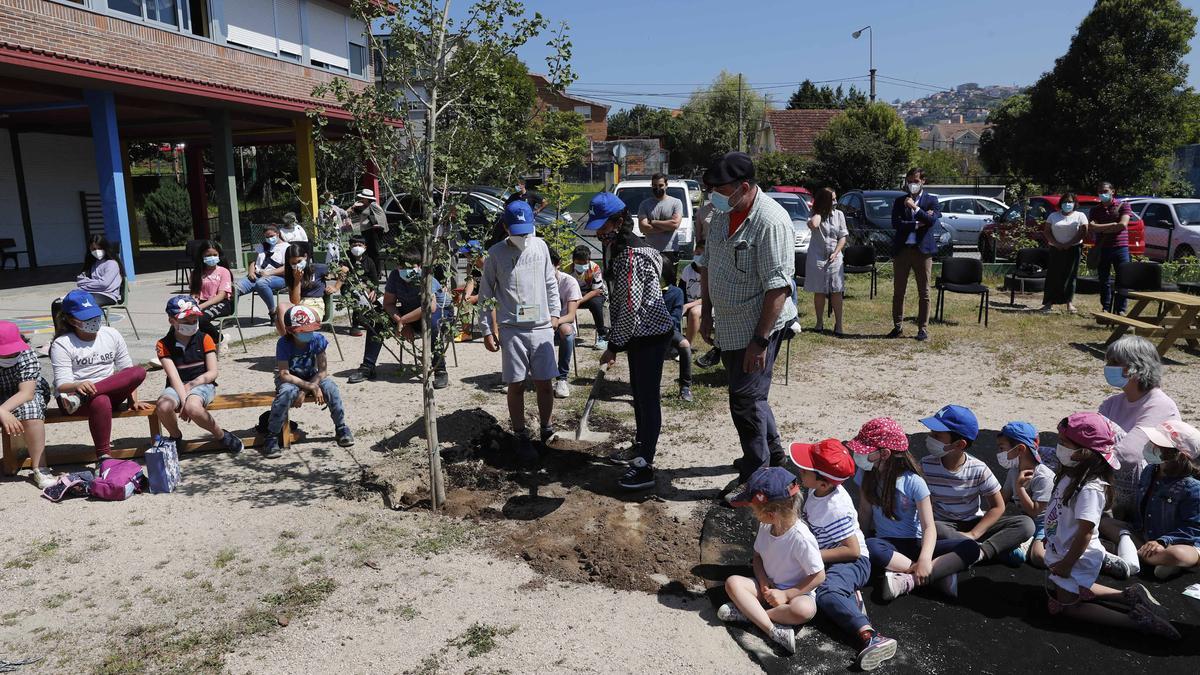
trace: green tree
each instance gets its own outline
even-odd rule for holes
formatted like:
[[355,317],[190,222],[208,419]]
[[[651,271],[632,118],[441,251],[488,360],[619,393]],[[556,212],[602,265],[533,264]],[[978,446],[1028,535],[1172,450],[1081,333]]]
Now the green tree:
[[159,182],[158,187],[146,197],[143,207],[143,213],[152,242],[161,246],[177,246],[186,243],[192,233],[192,217],[190,209],[189,193],[172,178],[165,178]]
[[740,111],[745,142],[748,147],[760,126],[765,112],[770,106],[764,96],[750,89],[744,81],[740,82],[741,100],[739,105],[739,76],[722,71],[709,87],[694,92],[682,109],[666,148],[671,151],[672,166],[686,170],[708,165],[713,158],[738,147],[738,122]]
[[964,178],[963,170],[964,158],[963,154],[946,149],[932,150],[919,149],[912,163],[925,169],[927,182],[955,184],[962,182]]
[[842,191],[855,188],[876,189],[894,186],[909,167],[917,150],[920,132],[906,125],[894,108],[884,103],[875,103],[851,109],[833,119],[828,128],[814,139],[814,161],[811,172],[818,182]]
[[[1028,92],[1028,110],[1005,106],[992,117],[997,126],[990,138],[985,156],[989,168],[1010,167],[1041,183],[1057,187],[1085,187],[1107,179],[1122,187],[1138,184],[1188,133],[1187,112],[1192,91],[1186,86],[1187,66],[1182,60],[1195,33],[1196,16],[1178,0],[1098,0],[1090,13],[1083,19],[1066,52]],[[1003,141],[1013,145],[1005,149],[994,145]]]
[[665,138],[673,136],[676,122],[670,110],[659,108],[654,108],[640,104],[628,109],[618,111],[608,116],[607,120],[608,128],[608,136],[613,138],[636,137],[640,136]]
[[808,181],[808,171],[811,161],[801,155],[782,152],[760,153],[755,159],[755,169],[757,180],[764,186],[781,185],[802,186]]
[[852,84],[848,93],[844,91],[841,84],[835,89],[828,85],[818,87],[806,78],[788,100],[787,109],[844,109],[850,107],[865,105],[868,101],[866,94],[859,90]]

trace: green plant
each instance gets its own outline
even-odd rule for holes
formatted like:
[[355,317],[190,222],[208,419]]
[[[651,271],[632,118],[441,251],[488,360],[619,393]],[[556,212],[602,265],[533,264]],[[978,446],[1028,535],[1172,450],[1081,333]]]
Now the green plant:
[[192,229],[190,198],[186,190],[173,180],[162,180],[157,189],[147,196],[143,208],[143,212],[152,242],[157,245],[166,246],[182,245],[187,242],[191,235]]
[[1163,271],[1165,279],[1172,282],[1189,281],[1200,281],[1200,259],[1195,256],[1188,256],[1163,263]]

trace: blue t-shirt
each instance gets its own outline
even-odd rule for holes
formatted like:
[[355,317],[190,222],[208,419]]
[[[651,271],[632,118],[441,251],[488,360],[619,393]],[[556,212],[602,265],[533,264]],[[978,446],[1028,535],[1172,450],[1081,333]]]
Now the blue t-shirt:
[[671,285],[663,290],[662,294],[665,305],[674,322],[676,331],[681,331],[682,312],[685,298],[683,290],[679,286]]
[[[912,472],[907,472],[897,478],[894,508],[897,520],[887,518],[880,506],[872,506],[872,520],[875,530],[875,536],[885,538],[918,539],[922,537],[922,529],[917,510],[917,503],[930,496],[930,491],[924,479]],[[855,483],[861,487],[863,474],[860,469],[855,476]]]
[[307,344],[299,345],[289,336],[278,338],[276,349],[276,361],[286,361],[291,374],[305,380],[312,378],[317,372],[317,356],[325,351],[328,346],[328,342],[324,335],[318,332],[314,332],[313,337]]
[[[399,273],[399,269],[393,269],[389,274],[385,287],[385,292],[396,297],[397,310],[403,314],[421,307],[421,290],[419,277],[412,283],[403,280]],[[433,291],[438,308],[433,319],[435,326],[448,308],[448,301],[441,285],[436,278],[431,279]]]

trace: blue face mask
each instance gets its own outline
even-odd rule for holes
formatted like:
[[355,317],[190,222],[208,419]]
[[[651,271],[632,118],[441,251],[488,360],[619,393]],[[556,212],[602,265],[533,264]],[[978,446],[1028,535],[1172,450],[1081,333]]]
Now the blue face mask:
[[1105,366],[1104,372],[1105,380],[1111,386],[1118,388],[1124,388],[1128,382],[1128,378],[1124,373],[1124,368],[1121,366]]
[[397,271],[400,278],[407,283],[410,283],[418,279],[420,272],[418,269],[412,268],[402,268]]
[[729,198],[715,191],[711,195],[711,202],[715,210],[722,213],[726,213],[732,210],[730,205]]
[[1111,202],[1114,196],[1110,193],[1102,193],[1098,196],[1102,202],[1107,204]]
[[217,266],[219,262],[219,256],[205,256],[203,260],[204,265],[211,267]]
[[1074,203],[1069,202],[1065,202],[1061,204],[1061,210],[1064,214],[1068,214],[1074,211],[1074,207],[1075,207]]
[[574,271],[578,274],[583,274],[587,272],[589,266],[586,264],[574,264],[573,267]]
[[264,243],[268,246],[274,247],[279,239],[275,236],[271,236],[264,239]]
[[306,344],[310,342],[313,338],[314,334],[313,332],[299,332],[293,334],[296,340],[302,344]]
[[704,253],[694,255],[693,262],[696,267],[701,267],[704,263]]

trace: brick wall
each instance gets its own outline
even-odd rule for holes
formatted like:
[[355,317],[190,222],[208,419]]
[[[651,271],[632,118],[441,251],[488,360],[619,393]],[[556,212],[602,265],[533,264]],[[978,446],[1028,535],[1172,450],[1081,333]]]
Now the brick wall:
[[[123,20],[46,0],[0,0],[0,45],[39,49],[59,55],[96,62],[124,69],[132,69],[273,96],[310,100],[313,87],[338,77],[332,73],[256,54],[178,33],[162,30],[137,22]],[[366,82],[347,78],[357,88],[366,87]]]
[[607,124],[606,117],[608,109],[604,106],[559,94],[548,87],[545,78],[539,75],[531,75],[535,83],[538,107],[543,110],[548,109],[567,111],[574,111],[575,105],[589,105],[592,110],[592,120],[584,122],[584,131],[589,140],[593,142],[602,142],[607,140]]

